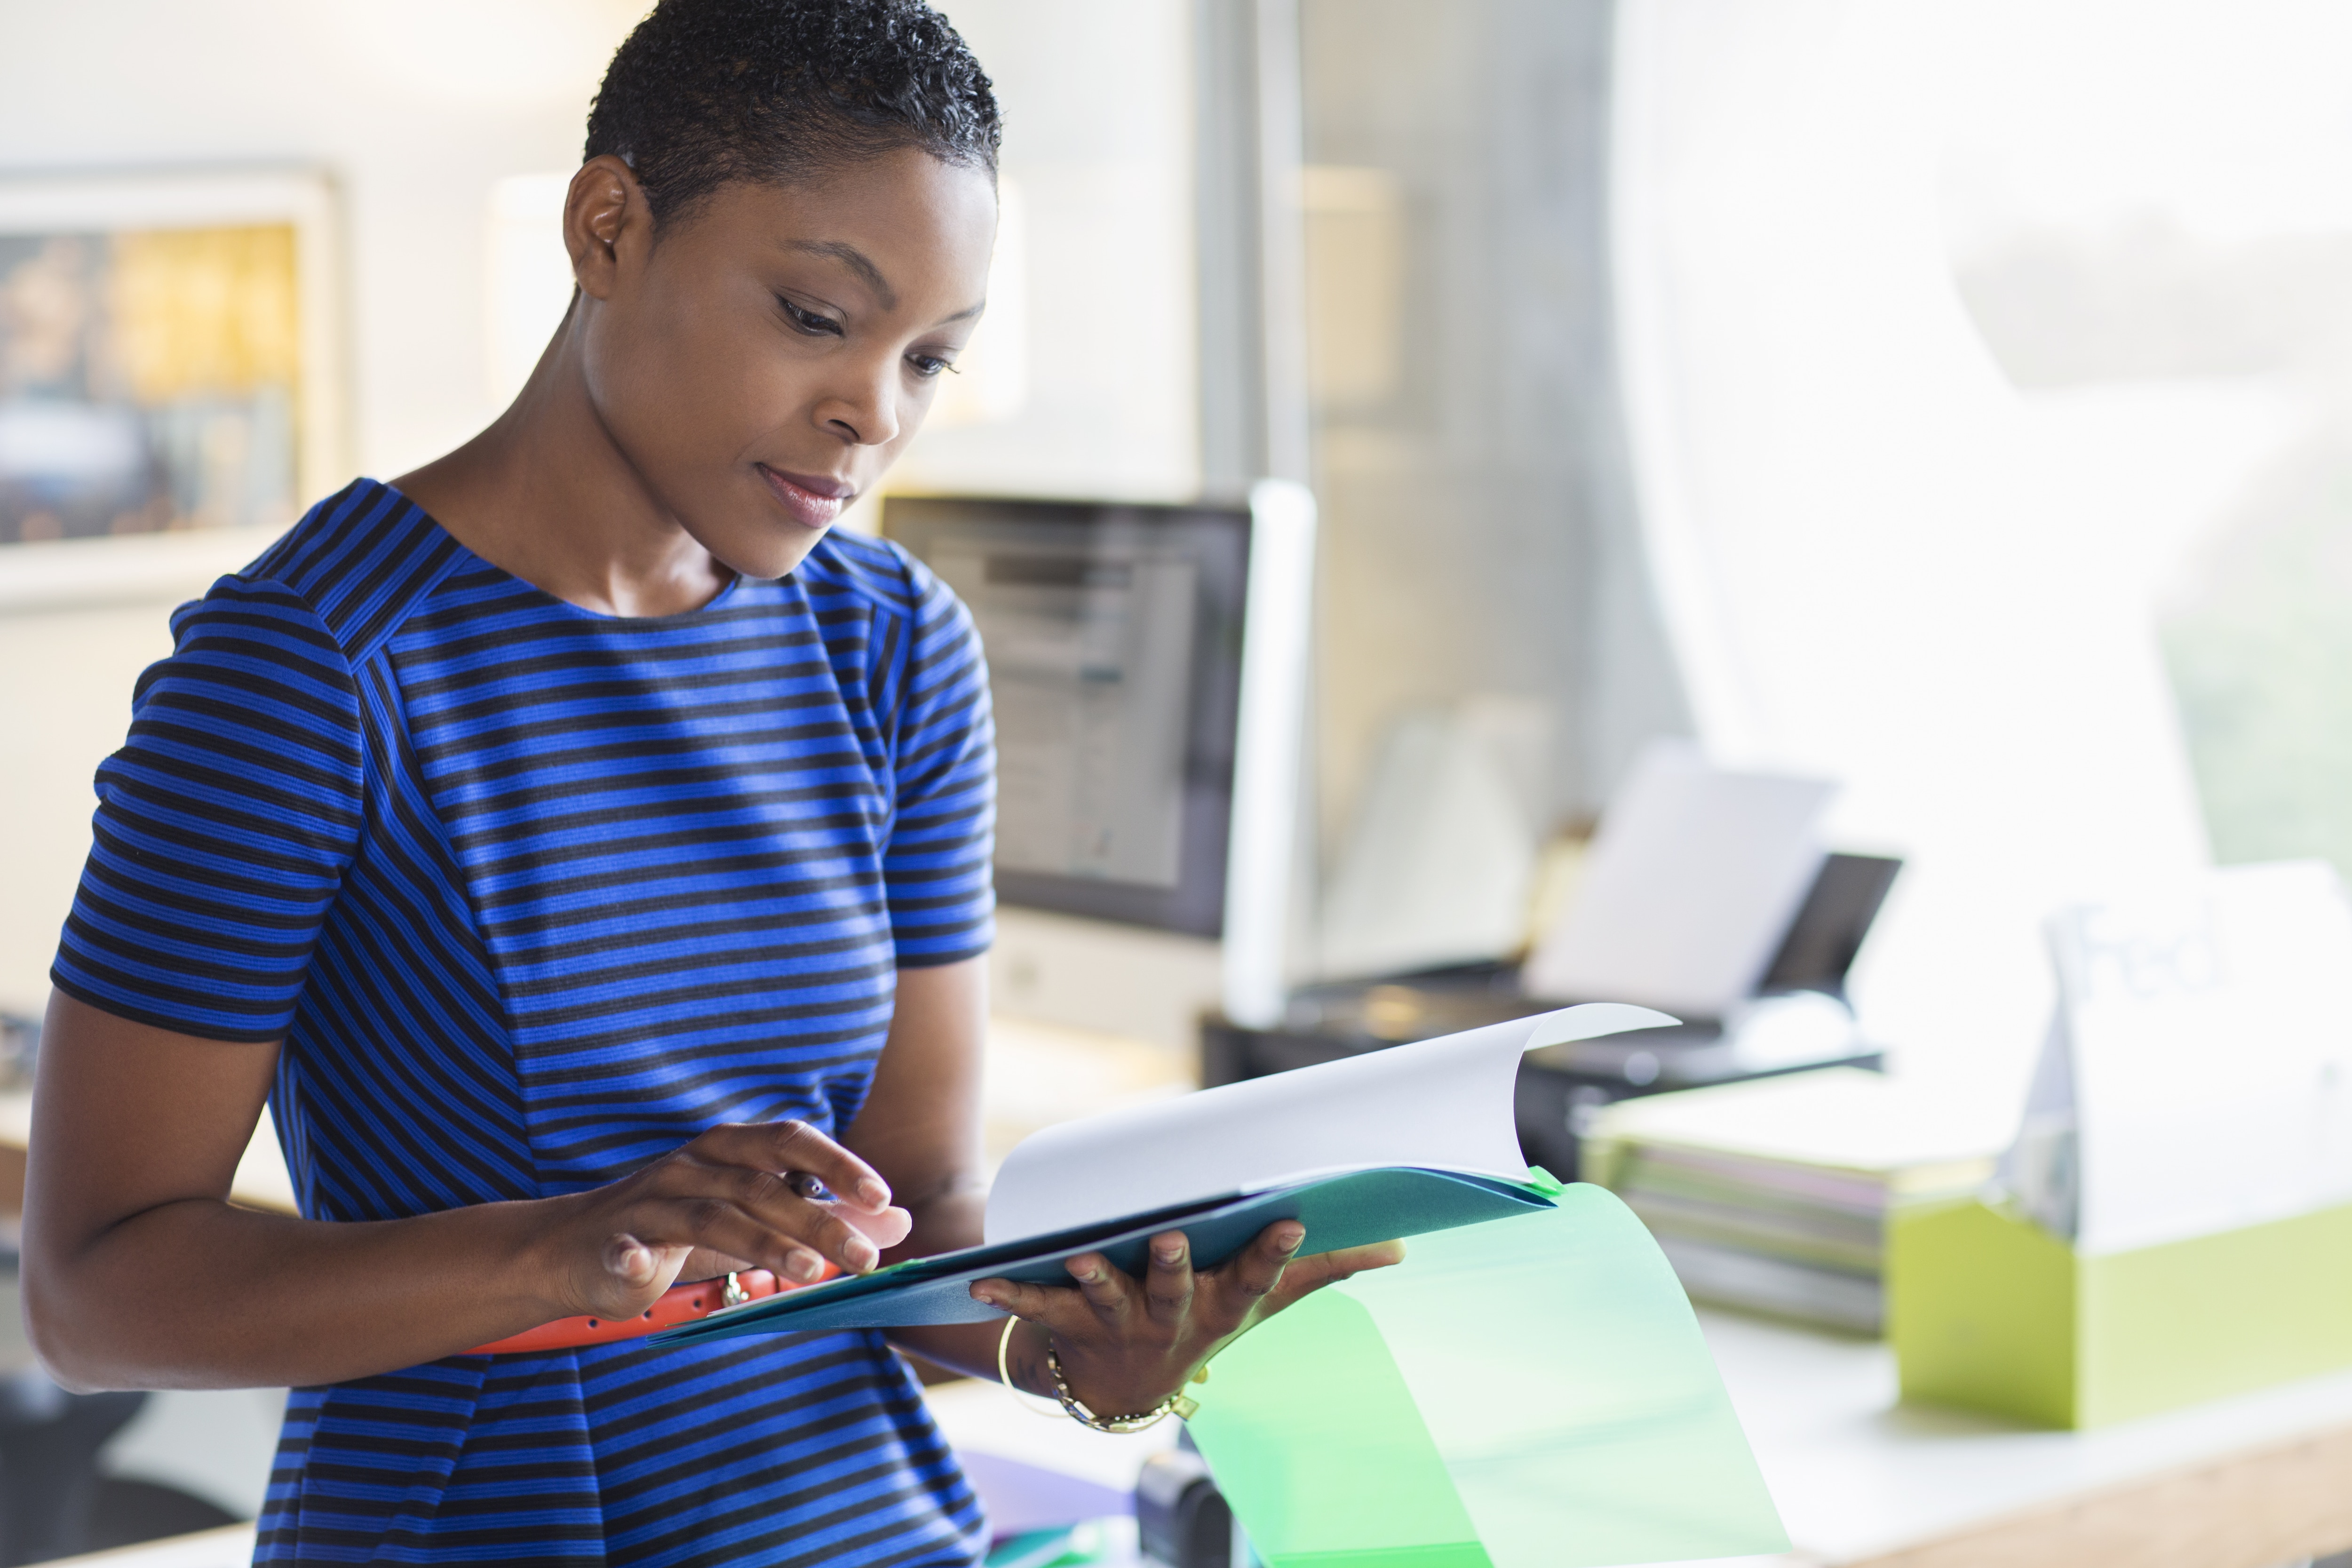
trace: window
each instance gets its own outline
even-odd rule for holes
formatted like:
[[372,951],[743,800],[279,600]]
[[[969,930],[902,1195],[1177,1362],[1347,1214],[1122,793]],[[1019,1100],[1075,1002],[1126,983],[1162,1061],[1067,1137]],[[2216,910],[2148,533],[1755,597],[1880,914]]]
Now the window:
[[2113,510],[2116,527],[2138,535],[2155,617],[2217,860],[2230,862],[2322,855],[2352,875],[2352,107],[2341,67],[2352,54],[2352,13],[2327,0],[2226,0],[2155,7],[2127,0],[1991,0],[1970,5],[1948,36],[1955,68],[1945,112],[1940,191],[1948,253],[1966,308],[2030,415],[2084,463],[2088,503]]

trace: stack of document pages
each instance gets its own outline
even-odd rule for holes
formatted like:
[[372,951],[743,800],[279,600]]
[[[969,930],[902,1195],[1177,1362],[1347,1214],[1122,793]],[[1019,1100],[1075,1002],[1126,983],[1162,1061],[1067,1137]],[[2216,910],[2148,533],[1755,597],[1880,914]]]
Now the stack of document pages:
[[1613,1190],[1647,1226],[1693,1299],[1855,1332],[1878,1335],[1885,1322],[1884,1243],[1888,1215],[1898,1205],[1967,1196],[1992,1177],[1996,1154],[2013,1132],[2014,1109],[1853,1068],[1832,1068],[1622,1102],[1603,1111],[1583,1144],[1584,1176]]

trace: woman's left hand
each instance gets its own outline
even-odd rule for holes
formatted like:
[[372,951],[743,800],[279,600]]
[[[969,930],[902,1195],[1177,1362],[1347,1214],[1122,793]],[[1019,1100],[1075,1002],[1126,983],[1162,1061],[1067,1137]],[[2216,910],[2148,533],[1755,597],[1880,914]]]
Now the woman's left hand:
[[1045,1365],[1045,1340],[1049,1335],[1072,1394],[1100,1418],[1139,1414],[1155,1408],[1228,1342],[1323,1285],[1403,1260],[1404,1244],[1394,1241],[1294,1259],[1305,1230],[1297,1221],[1278,1221],[1217,1268],[1195,1273],[1186,1236],[1174,1230],[1150,1238],[1148,1272],[1139,1280],[1115,1267],[1099,1253],[1081,1253],[1066,1263],[1076,1287],[1049,1287],[995,1279],[977,1281],[971,1296],[1040,1328],[1015,1379],[1034,1393],[1051,1393],[1051,1377]]

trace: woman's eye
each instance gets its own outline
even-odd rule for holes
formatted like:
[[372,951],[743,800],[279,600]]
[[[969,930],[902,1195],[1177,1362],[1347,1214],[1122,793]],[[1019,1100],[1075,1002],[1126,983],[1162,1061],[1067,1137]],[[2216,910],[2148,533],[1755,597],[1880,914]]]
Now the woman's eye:
[[843,329],[840,323],[830,318],[801,307],[790,300],[779,297],[779,303],[789,320],[797,330],[814,335],[842,336]]
[[935,377],[943,372],[951,372],[955,369],[952,363],[938,356],[916,354],[908,356],[908,362],[919,376],[927,379]]

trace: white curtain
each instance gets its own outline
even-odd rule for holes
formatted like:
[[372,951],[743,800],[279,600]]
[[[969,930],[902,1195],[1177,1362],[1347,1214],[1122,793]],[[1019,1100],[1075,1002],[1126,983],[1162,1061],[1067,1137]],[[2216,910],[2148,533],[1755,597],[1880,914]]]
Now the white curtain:
[[1911,865],[1855,979],[1862,1016],[1910,1068],[2020,1086],[2052,994],[2039,922],[2058,903],[2203,866],[2207,854],[2198,805],[2146,607],[2146,563],[2131,526],[2025,418],[1962,308],[1937,229],[1935,137],[1938,15],[1930,6],[1858,0],[1622,0],[1617,48],[1613,237],[1621,358],[1636,489],[1656,589],[1704,742],[1719,762],[1824,772],[1846,782],[1834,832],[1841,845],[1899,850]]

